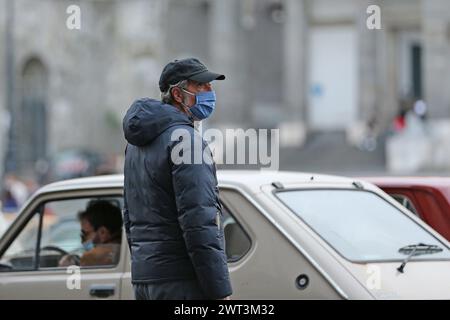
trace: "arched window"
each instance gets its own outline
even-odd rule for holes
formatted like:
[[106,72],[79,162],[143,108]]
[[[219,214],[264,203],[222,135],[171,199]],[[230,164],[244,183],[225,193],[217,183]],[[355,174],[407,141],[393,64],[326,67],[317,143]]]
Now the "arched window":
[[40,60],[36,58],[30,58],[24,65],[21,77],[20,86],[20,97],[17,115],[15,119],[17,151],[17,168],[19,172],[34,170],[36,162],[46,156],[47,142],[47,113],[46,106],[47,104],[48,78],[47,70]]

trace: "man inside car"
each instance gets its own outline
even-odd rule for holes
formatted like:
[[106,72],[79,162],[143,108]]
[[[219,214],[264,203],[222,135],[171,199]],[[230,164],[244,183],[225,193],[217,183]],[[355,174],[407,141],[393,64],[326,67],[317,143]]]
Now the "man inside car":
[[102,200],[98,200],[90,203],[85,210],[80,212],[78,215],[81,227],[81,241],[85,252],[79,257],[75,255],[66,255],[59,261],[59,266],[79,265],[84,266],[111,265],[116,264],[119,258],[122,232],[122,217],[120,208],[108,201]]

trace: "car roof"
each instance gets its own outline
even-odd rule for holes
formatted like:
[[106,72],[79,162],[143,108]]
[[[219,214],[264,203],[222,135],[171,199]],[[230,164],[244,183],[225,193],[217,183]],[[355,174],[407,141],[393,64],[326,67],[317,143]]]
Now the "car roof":
[[[253,170],[218,170],[217,174],[219,185],[226,186],[230,185],[240,187],[245,189],[252,193],[260,191],[260,186],[270,184],[276,182],[289,185],[303,183],[307,183],[312,186],[320,184],[335,185],[340,185],[345,184],[349,186],[356,180],[337,176],[309,173],[305,173],[285,171]],[[116,175],[109,175],[72,179],[55,182],[45,186],[38,190],[38,193],[44,193],[73,190],[82,189],[117,188],[123,188],[124,174],[118,174]]]
[[254,170],[224,170],[218,172],[219,184],[223,185],[232,184],[237,185],[252,192],[259,192],[262,185],[267,185],[278,182],[286,186],[291,186],[301,184],[307,184],[312,187],[325,184],[328,185],[336,186],[344,184],[350,186],[356,180],[348,178],[336,176],[313,173],[309,173],[288,171]]

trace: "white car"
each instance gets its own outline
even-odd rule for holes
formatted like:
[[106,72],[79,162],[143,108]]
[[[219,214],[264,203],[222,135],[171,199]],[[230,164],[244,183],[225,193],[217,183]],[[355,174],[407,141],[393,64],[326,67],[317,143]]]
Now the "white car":
[[[347,178],[304,173],[260,171],[219,171],[218,175],[223,214],[226,247],[233,290],[233,299],[450,299],[450,243],[392,198],[370,183]],[[122,236],[120,255],[113,264],[76,268],[59,266],[62,256],[84,254],[76,245],[79,231],[76,221],[77,213],[85,208],[90,201],[109,201],[118,207],[122,207],[123,175],[114,175],[63,181],[43,187],[32,197],[0,241],[0,299],[133,299],[130,270],[130,255],[126,239]]]

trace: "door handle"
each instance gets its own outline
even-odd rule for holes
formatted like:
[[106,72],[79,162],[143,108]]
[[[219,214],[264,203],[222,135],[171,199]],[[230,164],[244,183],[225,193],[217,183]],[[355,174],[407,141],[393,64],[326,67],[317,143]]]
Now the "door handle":
[[114,285],[92,285],[90,288],[90,295],[94,297],[105,298],[109,297],[114,295],[116,286]]

